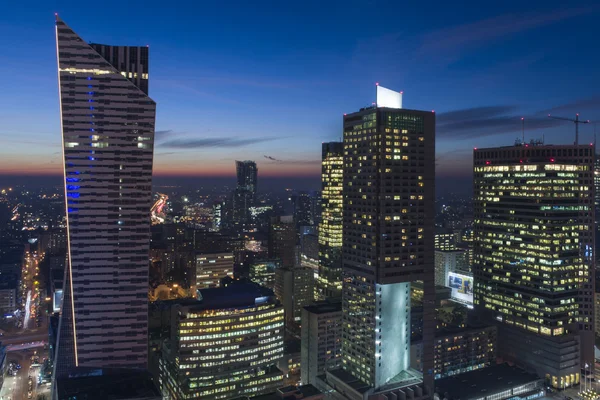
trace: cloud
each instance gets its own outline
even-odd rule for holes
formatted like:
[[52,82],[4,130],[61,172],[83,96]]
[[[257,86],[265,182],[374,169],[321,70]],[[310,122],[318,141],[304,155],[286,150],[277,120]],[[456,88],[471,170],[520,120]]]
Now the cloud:
[[155,140],[161,140],[168,136],[171,136],[174,132],[173,130],[169,129],[167,130],[156,130],[155,133]]
[[421,46],[418,51],[418,56],[438,56],[442,54],[450,55],[479,46],[487,44],[491,41],[528,30],[544,26],[592,12],[597,11],[599,7],[581,7],[568,9],[554,10],[543,13],[532,13],[506,14],[470,23],[443,29],[426,34],[422,39]]
[[[546,113],[565,112],[576,112],[600,108],[600,96],[596,96],[584,99],[583,99],[570,103],[558,106],[545,110]],[[585,119],[584,116],[582,116],[582,119]]]
[[[442,113],[437,116],[436,132],[440,139],[464,139],[510,133],[520,133],[522,129],[521,115],[516,114],[518,107],[515,105],[507,105],[505,106],[492,106],[478,107]],[[545,115],[541,115],[542,111],[530,116],[524,116],[525,120],[525,129],[528,131],[549,128],[561,125],[562,121],[551,119]]]
[[223,138],[211,137],[213,138],[189,139],[184,138],[178,139],[174,139],[164,142],[159,145],[162,148],[182,149],[203,148],[235,148],[281,139],[280,137],[263,137],[242,139],[240,138]]

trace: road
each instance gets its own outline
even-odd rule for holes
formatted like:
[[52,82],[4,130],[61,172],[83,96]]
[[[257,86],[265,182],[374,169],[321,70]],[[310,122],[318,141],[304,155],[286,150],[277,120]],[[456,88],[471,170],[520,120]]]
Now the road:
[[31,315],[30,316],[31,304],[31,290],[28,290],[27,295],[25,306],[25,316],[23,322],[23,330],[27,330],[28,329]]

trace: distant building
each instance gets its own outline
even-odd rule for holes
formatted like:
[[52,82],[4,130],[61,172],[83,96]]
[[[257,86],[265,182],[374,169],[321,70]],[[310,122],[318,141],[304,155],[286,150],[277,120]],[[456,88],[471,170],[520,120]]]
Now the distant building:
[[309,306],[304,307],[302,314],[301,341],[301,380],[302,384],[312,384],[316,383],[316,377],[320,375],[324,375],[327,370],[339,367],[341,364],[341,337],[342,311],[341,302],[331,303],[324,302]]
[[280,370],[284,373],[284,385],[297,385],[300,383],[301,371],[301,340],[296,338],[290,338],[284,342],[284,352],[283,356],[279,361],[277,365]]
[[245,161],[236,161],[237,185],[232,195],[232,221],[234,226],[238,231],[244,229],[251,221],[250,208],[254,206],[256,202],[257,184],[258,170],[255,162],[247,160]]
[[456,249],[456,240],[454,232],[450,229],[445,229],[437,228],[435,234],[435,249],[438,250],[450,251]]
[[432,400],[499,400],[512,399],[531,400],[544,397],[545,393],[544,381],[535,374],[507,364],[502,364],[483,369],[475,370],[456,376],[452,376],[441,379],[435,380],[435,393]]
[[309,193],[305,192],[301,192],[292,196],[293,212],[294,220],[297,227],[306,226],[310,226],[314,225],[313,212],[313,201]]
[[198,300],[182,300],[171,305],[171,332],[177,332],[164,342],[160,364],[160,382],[163,394],[172,400],[195,399],[211,400],[235,398],[241,396],[254,396],[273,392],[283,384],[283,374],[276,366],[284,352],[284,310],[271,291],[256,284],[233,281],[225,287],[200,290]]
[[313,260],[318,260],[319,256],[319,247],[318,236],[313,234],[306,234],[301,236],[301,247],[302,255],[307,258]]
[[222,201],[218,201],[213,204],[212,213],[212,231],[218,232],[222,229],[223,225],[224,213],[224,202]]
[[338,142],[322,143],[322,169],[321,182],[322,192],[321,221],[319,227],[319,277],[317,283],[317,294],[322,298],[341,297],[342,281],[342,264],[341,257],[343,222],[342,216],[343,186],[343,142]]
[[313,270],[307,267],[287,268],[283,267],[276,270],[275,281],[275,294],[282,304],[285,310],[286,324],[287,328],[293,330],[297,328],[301,322],[303,307],[311,304],[314,300],[314,274]]
[[292,216],[272,217],[269,234],[268,247],[269,258],[276,258],[281,259],[283,267],[292,268],[298,265],[298,250],[296,245],[297,241],[296,227]]
[[485,321],[498,323],[499,355],[504,359],[533,369],[553,388],[563,388],[579,384],[581,371],[586,363],[594,367],[594,310],[595,240],[593,195],[594,147],[587,145],[546,145],[532,144],[492,148],[479,148],[474,150],[474,304],[476,310]]
[[281,261],[277,259],[273,260],[262,260],[253,262],[250,266],[249,271],[249,277],[251,281],[260,285],[266,287],[270,289],[274,289],[275,285],[275,273],[277,269],[281,266]]
[[466,251],[456,250],[435,250],[435,285],[448,286],[448,272],[457,272],[462,273],[469,272],[468,255]]
[[233,253],[218,253],[214,254],[198,254],[196,257],[196,290],[220,287],[220,279],[227,277],[233,277],[234,257]]
[[10,274],[0,274],[0,312],[5,313],[13,313],[17,308],[17,303],[18,281],[17,276]]

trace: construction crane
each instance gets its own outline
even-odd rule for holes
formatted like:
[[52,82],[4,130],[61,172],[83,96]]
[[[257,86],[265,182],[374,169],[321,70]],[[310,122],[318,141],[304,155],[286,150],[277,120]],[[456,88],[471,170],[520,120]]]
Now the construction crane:
[[576,135],[575,136],[575,140],[574,144],[578,146],[579,132],[579,124],[585,124],[590,123],[590,120],[580,120],[579,117],[579,113],[577,113],[575,119],[562,117],[553,116],[549,114],[548,115],[549,118],[560,120],[570,121],[575,123],[575,127],[576,127],[575,131]]

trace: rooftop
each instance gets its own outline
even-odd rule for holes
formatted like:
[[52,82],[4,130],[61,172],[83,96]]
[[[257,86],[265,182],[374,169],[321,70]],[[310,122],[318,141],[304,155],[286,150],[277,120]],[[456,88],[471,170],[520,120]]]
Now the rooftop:
[[312,385],[303,385],[301,386],[288,386],[277,389],[276,392],[258,396],[252,397],[252,400],[279,400],[283,398],[308,399],[315,396],[322,396],[322,393],[316,388]]
[[322,302],[311,305],[303,307],[310,313],[315,314],[322,314],[336,312],[341,312],[341,302]]
[[460,399],[465,400],[473,398],[480,398],[484,396],[488,396],[504,390],[542,379],[535,374],[507,364],[501,364],[464,373],[459,375],[443,378],[435,381],[435,393],[442,394],[449,399]]
[[78,369],[75,377],[63,378],[57,379],[57,383],[58,399],[99,400],[157,400],[161,399],[160,392],[153,382],[149,372],[141,370],[126,370]]

